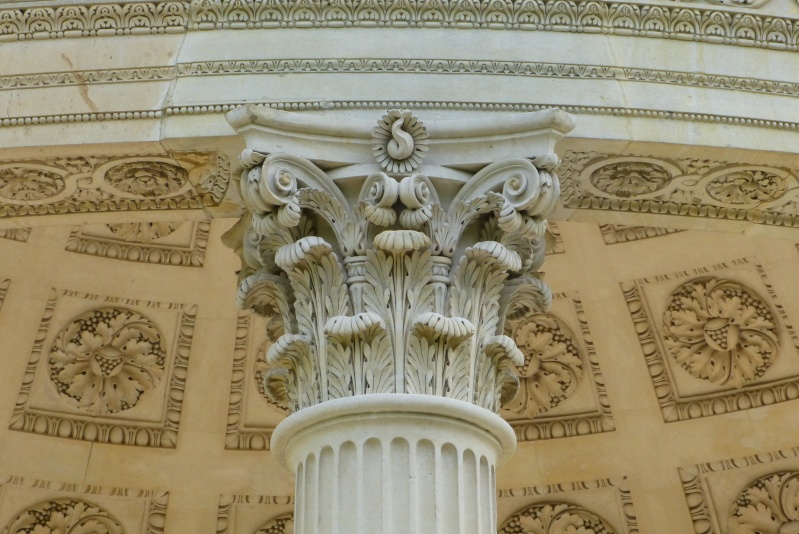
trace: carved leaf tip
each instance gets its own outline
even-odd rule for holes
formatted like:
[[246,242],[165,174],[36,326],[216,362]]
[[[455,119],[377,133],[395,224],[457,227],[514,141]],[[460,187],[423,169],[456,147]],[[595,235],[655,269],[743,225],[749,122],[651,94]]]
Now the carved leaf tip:
[[430,245],[430,238],[426,235],[420,232],[412,230],[393,230],[391,231],[385,231],[377,235],[374,239],[374,244],[377,249],[390,253],[396,253],[400,254],[419,250]]
[[493,241],[483,241],[478,243],[466,250],[465,255],[470,261],[492,260],[502,270],[511,272],[520,270],[522,265],[521,259],[518,253],[509,249],[500,243]]
[[285,270],[295,269],[300,263],[316,260],[325,255],[332,253],[332,246],[323,239],[316,236],[308,236],[300,239],[294,243],[282,246],[279,248],[275,256],[275,263],[281,268]]
[[324,327],[324,333],[342,343],[350,342],[355,336],[364,337],[376,331],[385,329],[385,323],[377,314],[366,312],[351,316],[336,316],[328,320]]
[[486,340],[485,349],[486,356],[496,361],[503,357],[507,357],[514,365],[519,366],[523,365],[525,361],[524,355],[517,346],[513,339],[505,335],[491,336]]
[[283,359],[298,360],[301,353],[308,350],[310,346],[310,338],[305,335],[285,334],[267,349],[266,360],[269,365],[279,365]]
[[450,318],[434,312],[425,312],[419,316],[414,325],[414,330],[417,335],[427,338],[432,338],[439,336],[447,340],[447,342],[452,348],[456,347],[473,335],[475,331],[475,327],[471,322],[464,318],[456,317]]

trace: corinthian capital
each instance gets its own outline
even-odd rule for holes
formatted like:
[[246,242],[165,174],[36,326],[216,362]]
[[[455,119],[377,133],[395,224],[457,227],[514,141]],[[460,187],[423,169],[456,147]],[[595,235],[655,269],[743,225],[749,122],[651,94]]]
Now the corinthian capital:
[[391,111],[374,123],[335,121],[247,107],[232,113],[228,120],[244,134],[249,146],[242,154],[241,196],[248,211],[227,240],[242,252],[238,305],[275,318],[283,325],[266,356],[273,369],[266,377],[266,390],[294,411],[329,400],[372,393],[413,393],[455,398],[495,412],[515,395],[518,382],[515,367],[525,362],[513,340],[503,334],[505,317],[545,311],[552,297],[538,270],[543,262],[546,219],[558,200],[557,157],[551,152],[555,141],[574,126],[570,117],[556,110],[514,116],[497,124],[480,121],[441,121],[424,124],[409,111]]

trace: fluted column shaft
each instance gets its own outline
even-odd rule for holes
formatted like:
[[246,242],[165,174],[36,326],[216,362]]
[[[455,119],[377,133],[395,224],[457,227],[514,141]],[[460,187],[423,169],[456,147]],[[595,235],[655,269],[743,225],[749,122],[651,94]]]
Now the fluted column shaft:
[[515,444],[514,432],[500,417],[468,403],[426,395],[376,394],[330,401],[304,410],[290,417],[277,428],[272,441],[273,451],[284,464],[296,473],[295,534],[488,534],[496,532],[495,465],[512,454]]

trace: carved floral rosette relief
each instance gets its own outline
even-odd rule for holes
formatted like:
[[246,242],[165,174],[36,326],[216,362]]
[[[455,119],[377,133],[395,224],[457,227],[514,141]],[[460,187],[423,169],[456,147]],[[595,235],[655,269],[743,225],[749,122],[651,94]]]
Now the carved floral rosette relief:
[[503,407],[506,411],[531,417],[554,408],[573,393],[583,375],[583,365],[578,344],[572,332],[562,321],[551,313],[529,315],[506,329],[506,334],[514,341],[524,357],[524,363],[517,367],[520,379],[519,394]]
[[93,414],[117,413],[135,406],[141,396],[155,387],[164,375],[165,352],[161,345],[161,335],[156,325],[144,315],[126,309],[106,307],[92,310],[77,317],[64,327],[55,340],[49,356],[50,377],[60,395],[79,408]]
[[479,171],[455,197],[447,210],[442,207],[433,184],[424,174],[374,173],[366,177],[358,199],[353,206],[329,177],[309,160],[282,154],[263,155],[249,149],[242,154],[241,196],[250,211],[228,235],[227,241],[240,250],[243,262],[239,290],[239,305],[281,319],[284,333],[268,348],[267,362],[275,368],[266,374],[266,390],[294,411],[331,399],[377,392],[439,395],[467,401],[493,411],[514,396],[519,383],[514,368],[525,360],[513,340],[502,333],[506,309],[545,311],[552,296],[537,272],[544,256],[546,220],[558,199],[557,158],[551,153],[533,160],[517,159],[494,163]]
[[197,307],[184,304],[147,302],[66,291],[53,290],[35,339],[9,427],[13,430],[106,443],[173,448],[176,444],[181,414],[186,375]]
[[564,206],[575,208],[682,215],[702,217],[745,220],[761,224],[799,227],[799,173],[797,169],[693,159],[672,159],[646,156],[605,154],[592,152],[566,152],[561,170]]
[[564,534],[568,533],[593,534],[601,533],[638,534],[638,523],[634,506],[626,478],[614,479],[584,480],[572,482],[498,490],[498,512],[501,519],[497,534]]
[[665,344],[671,355],[685,369],[693,375],[716,384],[739,387],[762,376],[770,366],[779,351],[779,330],[773,314],[761,296],[752,290],[734,281],[711,277],[692,280],[680,286],[672,294],[664,318]]
[[0,505],[4,518],[0,528],[0,534],[163,534],[169,493],[159,490],[148,490],[57,482],[16,476],[0,475]]
[[227,157],[221,154],[207,153],[177,153],[168,155],[105,157],[72,157],[0,163],[0,217],[60,213],[155,209],[196,209],[218,204],[224,195],[230,178]]
[[519,441],[531,441],[607,432],[615,429],[604,380],[585,313],[579,294],[554,294],[551,311],[547,313],[525,314],[517,317],[512,309],[506,315],[505,334],[513,339],[524,356],[526,362],[516,368],[520,378],[519,392],[513,400],[502,407],[500,414],[511,424]]
[[106,511],[88,502],[64,498],[40,503],[20,513],[0,532],[4,534],[125,534],[123,528],[115,518]]
[[678,469],[684,493],[696,534],[784,534],[796,532],[799,527],[799,463],[799,446],[788,449],[707,463]]
[[745,258],[704,268],[647,278],[621,284],[658,399],[664,419],[669,422],[732,412],[799,398],[799,366],[795,357],[799,343],[761,267]]
[[614,530],[603,520],[595,514],[579,506],[563,502],[548,502],[530,506],[518,512],[505,521],[498,531],[498,534],[564,534],[570,532],[589,534],[615,534]]
[[732,507],[729,520],[729,534],[754,534],[765,533],[784,534],[794,532],[799,532],[799,470],[789,472],[780,472],[762,477],[745,488],[738,497]]

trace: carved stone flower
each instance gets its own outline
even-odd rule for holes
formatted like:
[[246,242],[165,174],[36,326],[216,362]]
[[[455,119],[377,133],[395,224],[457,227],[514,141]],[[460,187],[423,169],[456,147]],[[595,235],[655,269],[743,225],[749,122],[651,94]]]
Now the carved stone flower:
[[713,179],[707,184],[706,189],[709,195],[718,201],[733,204],[749,204],[774,200],[780,197],[785,193],[787,185],[784,178],[775,174],[761,171],[739,171]]
[[611,534],[615,532],[600,517],[583,508],[572,504],[555,502],[535,504],[524,509],[509,518],[498,531],[498,534]]
[[372,134],[373,143],[372,148],[375,157],[382,168],[391,173],[404,173],[409,172],[417,168],[428,151],[427,140],[429,136],[423,123],[414,116],[410,111],[390,110],[378,123]]
[[50,353],[50,376],[61,396],[77,407],[96,414],[116,413],[131,408],[137,404],[142,394],[154,388],[163,375],[165,362],[165,353],[161,346],[159,330],[149,319],[133,311],[116,308],[99,308],[80,315],[67,325],[57,336]]
[[678,363],[691,374],[716,384],[739,387],[763,375],[778,354],[779,330],[773,315],[763,299],[752,290],[732,281],[709,277],[692,280],[682,285],[673,292],[664,315],[665,346]]
[[582,361],[577,343],[568,327],[551,314],[535,314],[520,321],[512,328],[509,334],[523,354],[525,359],[524,365],[518,369],[520,380],[519,392],[514,400],[505,405],[504,409],[512,413],[529,417],[545,412],[555,407],[574,392],[582,376]]
[[36,168],[16,167],[0,168],[0,196],[8,199],[20,201],[33,201],[45,199],[56,195],[65,189],[65,183],[63,177],[57,173]]
[[64,498],[42,502],[18,514],[3,530],[1,534],[123,534],[123,529],[116,519],[100,508],[84,502]]
[[671,179],[670,174],[661,166],[647,162],[618,162],[602,166],[591,174],[590,181],[599,190],[610,195],[622,198],[629,198],[656,192],[666,186]]
[[728,524],[730,534],[799,534],[799,472],[779,472],[760,478],[743,490],[739,495],[732,507]]
[[175,193],[185,185],[187,178],[187,171],[179,166],[161,162],[153,162],[143,161],[141,162],[129,162],[113,167],[106,172],[105,179],[111,186],[123,192],[147,198],[156,198],[169,196]]

